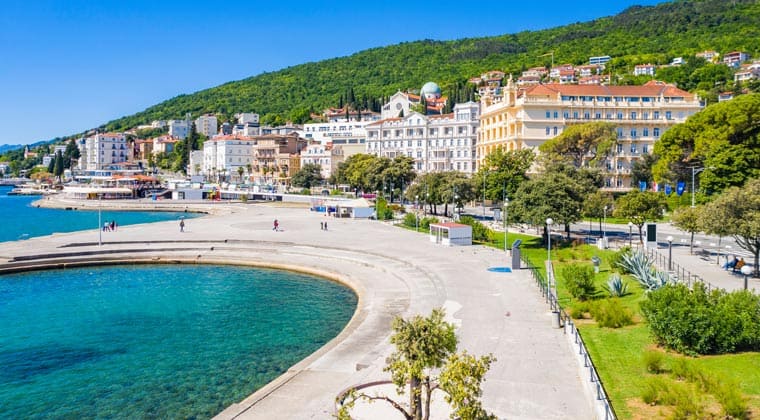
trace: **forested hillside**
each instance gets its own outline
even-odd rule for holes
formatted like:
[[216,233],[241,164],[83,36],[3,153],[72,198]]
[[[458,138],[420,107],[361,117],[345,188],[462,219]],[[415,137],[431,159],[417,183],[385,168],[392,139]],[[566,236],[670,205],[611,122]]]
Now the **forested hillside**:
[[[457,85],[460,89],[467,79],[485,71],[497,69],[519,76],[519,72],[529,67],[550,64],[550,56],[538,57],[553,50],[555,64],[566,63],[585,64],[591,55],[609,55],[614,58],[609,65],[613,74],[628,74],[636,63],[667,64],[675,56],[687,57],[697,52],[710,49],[723,53],[736,50],[746,51],[756,58],[760,55],[760,3],[755,0],[692,0],[671,2],[649,7],[634,6],[615,16],[551,29],[490,37],[445,41],[425,40],[366,50],[350,56],[303,64],[229,83],[192,94],[178,96],[133,115],[109,122],[105,127],[110,130],[122,130],[158,119],[180,118],[188,111],[194,116],[206,112],[219,113],[228,117],[237,112],[258,112],[266,123],[277,123],[287,119],[302,120],[312,111],[338,105],[342,95],[351,90],[361,105],[374,102],[399,90],[421,87],[425,81],[436,81],[448,95]],[[689,84],[679,79],[689,77],[671,72],[672,81]],[[711,83],[712,89],[725,88],[719,83]],[[698,83],[692,83],[689,89],[699,89]]]

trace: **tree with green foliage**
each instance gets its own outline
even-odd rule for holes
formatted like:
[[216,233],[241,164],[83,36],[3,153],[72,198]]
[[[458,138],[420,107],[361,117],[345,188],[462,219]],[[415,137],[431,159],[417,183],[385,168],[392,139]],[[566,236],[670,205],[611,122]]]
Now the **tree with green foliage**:
[[628,219],[632,223],[637,226],[639,233],[640,241],[643,245],[643,225],[648,221],[653,221],[658,220],[663,217],[663,213],[667,208],[667,204],[663,194],[649,191],[642,192],[637,190],[634,190],[618,198],[615,204],[615,208],[613,213],[615,217]]
[[597,218],[599,221],[600,236],[602,231],[602,224],[605,214],[611,215],[614,207],[614,199],[611,193],[605,191],[597,190],[586,196],[586,198],[583,203],[583,208],[582,208],[584,217],[593,218]]
[[539,146],[541,161],[558,162],[566,162],[578,168],[589,166],[596,167],[602,164],[609,155],[616,142],[617,137],[615,124],[607,122],[591,122],[567,126],[562,133]]
[[54,160],[54,168],[53,172],[52,172],[59,182],[63,181],[62,180],[62,176],[64,171],[64,160],[63,155],[60,150],[56,154]]
[[702,191],[719,192],[731,186],[742,186],[748,179],[760,177],[760,130],[757,124],[760,119],[760,94],[749,94],[740,96],[732,100],[713,105],[690,117],[685,123],[677,125],[666,131],[654,147],[654,153],[659,157],[652,169],[655,179],[659,182],[674,182],[678,180],[687,180],[690,184],[693,167],[703,167],[704,171],[699,176]]
[[81,153],[78,147],[77,147],[75,139],[72,138],[67,144],[65,151],[63,155],[65,159],[64,160],[64,167],[73,169],[76,165],[81,156]]
[[472,177],[472,188],[476,197],[483,197],[483,188],[485,188],[485,198],[489,200],[502,200],[506,198],[514,197],[520,185],[528,179],[526,174],[535,160],[535,153],[530,149],[522,149],[514,151],[504,151],[501,147],[486,155],[484,164],[480,168]]
[[321,167],[319,164],[311,163],[306,163],[292,176],[291,183],[293,186],[303,188],[309,188],[320,185],[322,184],[324,180],[321,171]]
[[415,316],[408,320],[398,317],[393,320],[391,342],[395,346],[395,350],[387,360],[387,365],[384,370],[390,373],[399,395],[408,394],[408,404],[403,404],[383,395],[373,395],[353,390],[340,402],[342,406],[338,414],[338,419],[350,419],[350,410],[357,399],[388,402],[408,420],[421,420],[430,418],[430,405],[433,392],[437,387],[447,395],[446,400],[453,409],[452,415],[464,420],[487,419],[496,419],[483,408],[480,399],[482,392],[481,383],[495,358],[491,355],[475,357],[465,352],[457,353],[457,339],[454,326],[444,320],[445,314],[444,309],[433,309],[429,317]]
[[521,184],[510,204],[510,219],[531,224],[535,226],[545,226],[546,218],[552,218],[556,226],[564,225],[569,238],[569,225],[580,220],[584,201],[588,193],[587,187],[577,180],[562,172],[553,171],[544,173]]
[[[713,201],[704,206],[703,211],[706,219],[711,219],[725,226],[725,232],[733,237],[740,247],[752,253],[754,257],[754,277],[760,276],[758,268],[760,253],[760,178],[756,178],[749,181],[742,187],[733,187],[728,189]],[[706,230],[711,233],[716,233],[711,224]]]
[[55,156],[53,156],[50,160],[48,165],[47,168],[47,172],[52,173],[54,173],[55,169]]
[[671,220],[673,225],[684,231],[689,232],[691,236],[690,241],[690,253],[693,254],[694,236],[696,232],[702,231],[701,220],[700,214],[702,209],[698,207],[682,207],[675,210]]

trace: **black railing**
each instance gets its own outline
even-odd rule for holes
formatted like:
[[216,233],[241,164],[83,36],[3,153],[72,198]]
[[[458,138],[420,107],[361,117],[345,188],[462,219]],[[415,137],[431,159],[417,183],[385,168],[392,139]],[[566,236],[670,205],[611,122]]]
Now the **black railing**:
[[596,393],[595,399],[602,407],[604,411],[604,419],[609,420],[618,419],[615,411],[611,404],[604,388],[604,385],[590,356],[580,333],[574,324],[571,318],[561,306],[555,293],[552,293],[550,282],[546,280],[553,277],[552,267],[551,264],[547,264],[547,276],[544,276],[530,261],[523,259],[524,266],[529,268],[532,276],[553,312],[558,312],[560,319],[560,325],[564,326],[563,331],[566,335],[568,331],[573,335],[574,343],[578,345],[578,350],[579,354],[583,359],[584,367],[588,369],[589,374],[588,378]]
[[720,288],[704,280],[700,275],[694,274],[689,270],[675,262],[671,257],[661,254],[654,248],[648,248],[646,251],[647,256],[651,259],[655,266],[670,275],[672,280],[686,284],[690,289],[694,283],[699,282],[703,283],[709,291]]

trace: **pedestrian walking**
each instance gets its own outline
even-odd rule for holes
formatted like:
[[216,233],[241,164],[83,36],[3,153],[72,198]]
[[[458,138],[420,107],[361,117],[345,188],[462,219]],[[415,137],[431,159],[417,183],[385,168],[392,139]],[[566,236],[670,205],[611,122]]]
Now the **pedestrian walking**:
[[323,229],[326,231],[327,231],[327,223],[325,220]]
[[180,232],[184,232],[185,223],[183,218],[180,219],[180,225],[179,223],[180,228]]
[[273,223],[273,229],[271,230],[278,231],[279,229],[279,223],[277,219],[275,219]]
[[324,230],[324,222],[320,222],[320,229],[323,230]]

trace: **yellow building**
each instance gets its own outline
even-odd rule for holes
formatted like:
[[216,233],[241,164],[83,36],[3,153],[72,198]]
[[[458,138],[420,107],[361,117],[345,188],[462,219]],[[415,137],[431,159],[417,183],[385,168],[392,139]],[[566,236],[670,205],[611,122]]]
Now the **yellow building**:
[[523,88],[516,87],[510,79],[506,87],[497,95],[487,95],[482,98],[480,122],[477,144],[478,166],[482,165],[486,156],[498,148],[513,150],[528,148],[535,149],[544,142],[560,134],[567,125],[597,121],[614,122],[617,126],[618,142],[606,164],[605,188],[625,190],[632,188],[631,168],[634,161],[653,151],[653,145],[669,127],[683,122],[691,115],[701,110],[701,105],[698,97],[669,84],[652,80],[643,86],[625,86],[542,84]]

